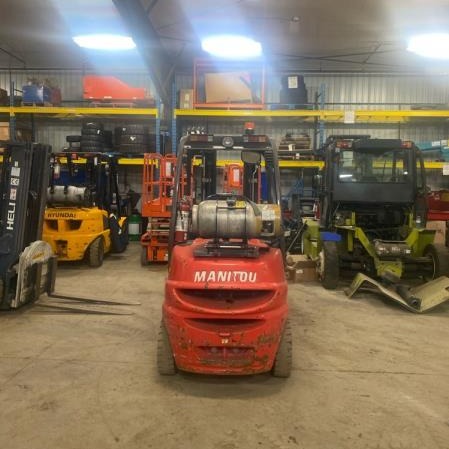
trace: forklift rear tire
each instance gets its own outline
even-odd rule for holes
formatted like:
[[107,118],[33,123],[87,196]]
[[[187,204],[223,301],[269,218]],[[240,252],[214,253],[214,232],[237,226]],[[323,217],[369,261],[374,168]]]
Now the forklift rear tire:
[[168,335],[166,328],[162,320],[160,326],[158,337],[157,354],[157,368],[160,375],[175,375],[177,370]]
[[339,280],[339,263],[338,250],[337,243],[333,241],[324,241],[322,246],[322,250],[320,254],[320,260],[319,273],[323,287],[331,290],[337,288]]
[[430,244],[425,247],[423,254],[425,257],[429,257],[431,259],[433,266],[433,272],[429,279],[430,280],[435,279],[441,276],[449,276],[449,250],[445,245],[441,244]]
[[99,267],[102,265],[104,257],[104,243],[102,237],[98,237],[90,244],[88,251],[88,259],[90,267]]
[[274,362],[272,370],[272,376],[277,377],[287,378],[291,375],[292,359],[292,335],[291,326],[289,321],[287,318],[284,328]]

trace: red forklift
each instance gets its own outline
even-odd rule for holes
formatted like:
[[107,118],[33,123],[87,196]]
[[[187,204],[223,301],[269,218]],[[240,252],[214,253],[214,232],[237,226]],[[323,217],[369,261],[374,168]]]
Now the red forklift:
[[164,156],[158,153],[146,153],[144,156],[143,175],[142,198],[142,217],[148,217],[147,231],[141,236],[141,265],[144,266],[153,262],[168,262],[168,240],[172,201],[172,196],[176,163],[176,156],[172,155],[168,155]]
[[[279,173],[277,154],[268,137],[263,135],[224,136],[197,134],[182,137],[178,149],[169,235],[169,268],[158,341],[157,360],[158,370],[161,375],[174,375],[178,370],[197,373],[223,375],[242,375],[269,372],[278,377],[288,377],[291,371],[292,349],[292,336],[288,320],[287,287],[284,271],[284,244],[281,220]],[[223,181],[217,173],[217,160],[227,160],[241,158],[243,193],[220,191]]]

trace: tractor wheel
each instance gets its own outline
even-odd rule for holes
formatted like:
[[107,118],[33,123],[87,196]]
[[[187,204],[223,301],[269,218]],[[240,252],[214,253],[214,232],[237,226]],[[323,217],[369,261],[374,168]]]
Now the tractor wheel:
[[88,249],[88,259],[90,267],[99,267],[102,265],[104,257],[104,243],[102,237],[97,237],[91,244]]
[[292,333],[290,323],[288,319],[286,320],[284,328],[274,362],[272,370],[272,375],[275,377],[281,377],[286,378],[290,376],[292,364]]
[[322,284],[325,289],[336,289],[338,285],[339,279],[339,263],[338,250],[337,243],[333,241],[324,241],[322,246],[322,250],[319,257],[319,274]]
[[157,355],[157,368],[160,375],[172,375],[176,374],[176,366],[171,347],[169,340],[167,331],[162,320],[161,322],[158,336]]
[[435,279],[441,276],[449,276],[449,250],[445,245],[441,244],[430,244],[425,247],[423,254],[426,258],[426,256],[431,259],[431,266],[434,268],[427,280]]
[[147,255],[147,247],[145,246],[144,245],[141,249],[141,256],[140,260],[141,262],[141,266],[145,266],[149,265],[149,263]]

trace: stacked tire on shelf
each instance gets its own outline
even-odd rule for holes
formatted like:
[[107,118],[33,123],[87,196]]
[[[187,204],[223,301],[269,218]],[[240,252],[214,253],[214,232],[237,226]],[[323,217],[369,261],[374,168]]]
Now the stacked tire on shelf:
[[104,152],[104,128],[102,123],[92,121],[83,123],[81,133],[81,141],[80,143],[81,151],[88,152]]
[[149,151],[150,143],[149,126],[138,124],[131,124],[115,128],[115,139],[119,144],[119,151],[124,154],[142,154]]

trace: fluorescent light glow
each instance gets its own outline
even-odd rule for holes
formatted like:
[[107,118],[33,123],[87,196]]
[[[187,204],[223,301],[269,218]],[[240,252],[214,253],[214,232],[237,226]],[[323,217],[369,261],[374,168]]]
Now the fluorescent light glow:
[[127,36],[110,34],[91,34],[87,35],[81,35],[73,37],[74,42],[82,48],[113,51],[128,50],[134,49],[136,45],[131,37]]
[[208,37],[202,40],[202,49],[206,52],[217,57],[229,59],[233,59],[254,58],[262,55],[262,47],[260,43],[248,37],[235,35],[217,35]]
[[445,33],[430,33],[428,34],[423,34],[412,37],[409,41],[407,49],[409,51],[424,57],[439,59],[449,59],[449,34]]

